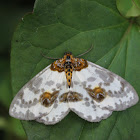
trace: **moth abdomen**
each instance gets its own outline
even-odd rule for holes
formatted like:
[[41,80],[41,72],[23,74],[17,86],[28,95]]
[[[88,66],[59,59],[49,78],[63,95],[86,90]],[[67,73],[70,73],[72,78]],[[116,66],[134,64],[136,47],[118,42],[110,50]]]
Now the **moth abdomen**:
[[66,68],[65,70],[66,80],[67,78],[67,83],[70,89],[71,84],[72,76],[73,69],[71,68]]

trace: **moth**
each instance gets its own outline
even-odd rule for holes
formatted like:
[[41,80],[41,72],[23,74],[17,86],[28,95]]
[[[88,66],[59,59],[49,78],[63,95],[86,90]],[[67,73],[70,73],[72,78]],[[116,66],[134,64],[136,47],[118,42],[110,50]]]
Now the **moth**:
[[124,110],[136,104],[139,99],[137,94],[133,87],[125,80],[119,76],[108,70],[102,67],[81,58],[74,58],[71,52],[65,52],[64,57],[55,61],[44,69],[39,73],[24,86],[22,88],[17,94],[14,98],[12,102],[9,110],[9,114],[13,117],[17,118],[21,120],[35,120],[46,125],[55,124],[60,121],[71,111],[75,112],[78,116],[90,122],[98,122],[109,117],[113,111],[119,111]]

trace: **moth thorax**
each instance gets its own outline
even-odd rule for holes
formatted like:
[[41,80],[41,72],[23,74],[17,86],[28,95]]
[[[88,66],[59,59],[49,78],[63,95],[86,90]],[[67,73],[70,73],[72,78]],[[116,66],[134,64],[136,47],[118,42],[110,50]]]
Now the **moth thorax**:
[[73,67],[71,63],[70,61],[70,63],[66,63],[65,66],[65,73],[67,81],[67,83],[70,89],[72,77]]

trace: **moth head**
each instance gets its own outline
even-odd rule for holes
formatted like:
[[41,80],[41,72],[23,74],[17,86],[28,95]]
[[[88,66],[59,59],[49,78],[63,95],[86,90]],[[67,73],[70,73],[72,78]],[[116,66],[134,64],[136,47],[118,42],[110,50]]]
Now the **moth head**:
[[70,52],[65,52],[64,55],[64,59],[69,60],[72,58],[72,53]]

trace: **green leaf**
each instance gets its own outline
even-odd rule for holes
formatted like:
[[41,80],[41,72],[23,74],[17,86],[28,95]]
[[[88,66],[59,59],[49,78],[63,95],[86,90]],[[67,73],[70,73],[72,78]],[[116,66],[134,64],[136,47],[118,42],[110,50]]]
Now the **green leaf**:
[[137,8],[140,8],[140,1],[138,0],[133,0]]
[[12,132],[14,136],[16,136],[20,137],[25,138],[25,133],[19,120],[13,119],[14,118],[9,118],[8,113],[8,109],[10,104],[12,100],[12,92],[10,80],[10,71],[9,62],[10,64],[9,60],[8,60],[4,58],[3,57],[0,61],[0,71],[1,75],[0,82],[0,106],[1,110],[0,117],[0,129],[5,132],[5,136],[7,140],[11,136]]
[[[140,78],[140,63],[139,58],[140,46],[139,48],[140,40],[140,28],[135,24],[122,17],[115,6],[116,2],[115,0],[110,0],[106,1],[102,0],[36,0],[33,13],[25,15],[15,31],[12,42],[11,61],[12,82],[13,92],[15,96],[21,87],[40,71],[54,61],[46,59],[41,55],[41,51],[49,57],[63,57],[63,53],[66,51],[72,51],[74,56],[85,52],[93,43],[94,47],[88,54],[83,56],[84,59],[94,62],[116,73],[124,78],[132,84],[139,94],[140,90],[139,82]],[[139,140],[140,119],[140,115],[139,111],[140,103],[124,111],[118,112],[114,112],[111,117],[98,123],[90,123],[80,118],[72,112],[60,122],[56,125],[48,126],[32,121],[22,121],[23,126],[29,140],[39,140],[43,139],[60,140],[71,140],[69,139],[78,140],[76,139],[84,140],[88,139],[99,140],[116,140],[120,139],[125,140],[132,139]]]
[[0,61],[0,65],[1,63],[0,68],[1,77],[0,80],[0,94],[1,92],[0,97],[0,101],[2,105],[3,105],[7,108],[8,108],[12,99],[12,94],[10,93],[12,93],[11,89],[10,78],[10,65],[9,67],[10,62],[7,60],[2,58]]
[[116,0],[117,7],[121,14],[126,17],[128,18],[131,17],[135,17],[140,16],[140,1],[138,0]]
[[140,27],[140,16],[136,18],[136,22]]

